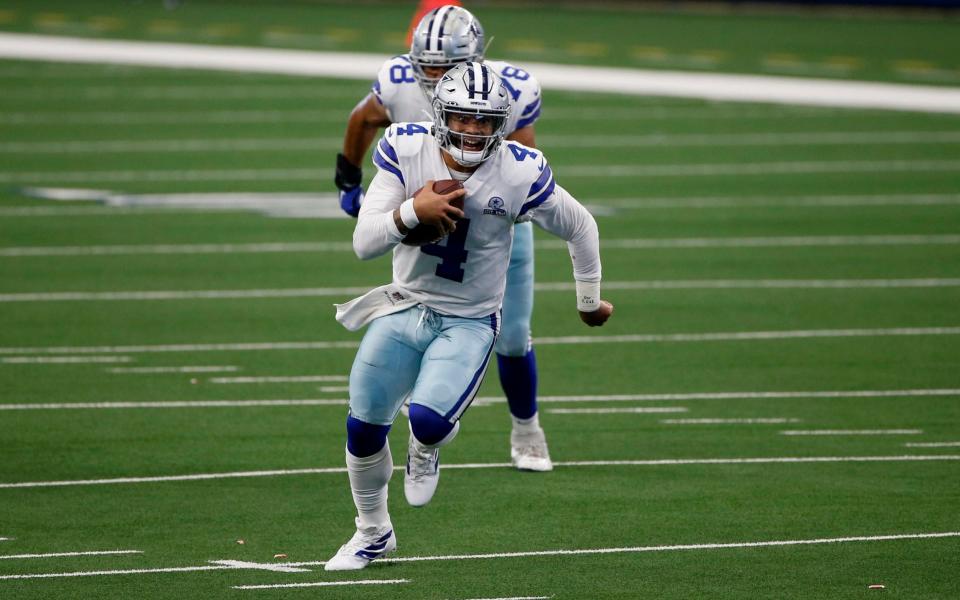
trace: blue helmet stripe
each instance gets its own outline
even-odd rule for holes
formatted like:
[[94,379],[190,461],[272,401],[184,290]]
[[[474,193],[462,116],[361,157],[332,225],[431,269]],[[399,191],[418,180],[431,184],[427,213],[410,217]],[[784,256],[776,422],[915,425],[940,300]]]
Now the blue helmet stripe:
[[434,9],[431,13],[431,19],[429,24],[426,30],[427,33],[426,38],[426,43],[425,50],[431,50],[431,41],[433,26],[436,16],[440,9]]
[[439,30],[437,34],[437,46],[436,50],[442,50],[442,38],[444,34],[444,28],[447,21],[450,15],[454,11],[448,10],[444,15],[441,21],[439,26]]

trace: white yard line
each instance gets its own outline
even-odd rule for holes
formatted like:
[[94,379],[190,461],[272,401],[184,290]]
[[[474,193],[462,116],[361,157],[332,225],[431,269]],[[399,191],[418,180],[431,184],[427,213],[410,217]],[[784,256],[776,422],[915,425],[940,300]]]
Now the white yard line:
[[[781,399],[831,399],[854,398],[912,398],[960,396],[960,389],[927,389],[923,390],[826,391],[683,393],[653,394],[577,395],[546,395],[538,397],[538,401],[544,403],[619,402],[629,401],[656,402],[661,401]],[[131,402],[40,403],[0,403],[0,411],[9,410],[86,410],[211,408],[252,407],[319,406],[340,406],[349,404],[346,398],[341,399],[241,400],[157,401]],[[504,397],[478,397],[472,406],[479,407],[505,403]]]
[[4,537],[0,537],[0,542],[9,541],[11,541],[15,539],[16,538]]
[[385,585],[411,583],[410,579],[391,579],[389,580],[360,580],[316,582],[280,584],[246,585],[233,586],[233,589],[246,590],[271,589],[298,588],[327,587],[362,585]]
[[[960,335],[960,327],[926,327],[920,328],[791,330],[775,331],[615,335],[575,336],[534,338],[534,344],[551,345],[620,343],[644,343],[769,340],[862,337],[937,336]],[[213,352],[354,349],[360,344],[356,341],[304,341],[300,342],[262,342],[240,343],[109,346],[31,347],[0,347],[0,355],[49,354],[117,354]]]
[[127,363],[132,362],[134,358],[127,356],[56,356],[52,357],[46,356],[26,356],[22,357],[3,357],[0,361],[5,364],[82,364]]
[[[840,81],[825,79],[666,71],[529,63],[524,66],[531,70],[545,89],[638,95],[700,98],[719,101],[760,102],[955,113],[960,112],[960,91],[941,87],[884,83]],[[0,56],[13,59],[79,63],[114,64],[241,72],[270,73],[311,77],[330,77],[368,80],[388,56],[376,54],[342,53],[278,49],[75,38],[3,32],[0,36]]]
[[32,554],[4,555],[0,555],[0,560],[9,560],[68,557],[87,556],[118,555],[139,554],[143,554],[143,551],[137,550],[114,550],[112,551],[89,551],[67,552]]
[[[602,243],[604,249],[687,248],[761,247],[795,247],[870,246],[935,245],[944,244],[951,245],[960,243],[960,234],[937,234],[931,235],[902,234],[898,235],[869,235],[855,236],[845,235],[823,236],[788,236],[689,238],[667,238],[605,239]],[[546,239],[537,243],[537,249],[566,249],[565,242]],[[4,255],[0,249],[0,256]]]
[[144,153],[235,152],[261,152],[327,150],[342,147],[342,138],[278,139],[262,138],[258,139],[195,139],[173,140],[136,140],[36,142],[0,142],[0,153],[21,154],[83,154],[91,152],[106,153]]
[[347,399],[281,399],[277,400],[214,400],[180,401],[112,402],[80,403],[36,403],[14,404],[0,404],[0,411],[64,410],[83,410],[87,409],[104,410],[135,409],[169,409],[192,408],[244,408],[267,407],[312,406],[340,406],[349,404]]
[[[949,144],[960,143],[960,131],[893,131],[833,132],[790,132],[725,134],[727,133],[627,135],[581,136],[544,135],[537,138],[538,146],[545,148],[560,147],[580,148],[585,147],[712,147],[813,145],[926,144]],[[0,152],[4,146],[0,143]]]
[[[688,248],[788,247],[879,246],[924,245],[951,245],[960,244],[960,234],[906,234],[902,235],[851,235],[805,236],[727,237],[703,238],[658,238],[610,239],[603,241],[603,249]],[[0,257],[47,257],[139,255],[195,254],[297,253],[330,252],[353,252],[352,242],[273,242],[266,243],[194,244],[55,246],[0,247]],[[566,250],[566,243],[550,240],[544,240],[537,243],[537,249]]]
[[214,100],[220,102],[231,100],[266,99],[323,99],[336,98],[357,100],[370,90],[364,86],[331,86],[327,81],[320,85],[277,83],[239,85],[235,82],[222,85],[140,85],[128,81],[121,85],[96,86],[82,85],[67,87],[45,84],[41,89],[21,88],[4,90],[4,98],[10,100],[48,100],[52,98],[79,100],[117,100],[140,99],[163,100]]
[[908,328],[874,329],[816,330],[770,331],[693,334],[649,334],[627,335],[548,337],[534,339],[534,344],[545,345],[554,345],[618,343],[698,342],[715,341],[751,341],[797,339],[864,337],[911,336],[923,336],[956,335],[960,334],[960,327],[947,327],[943,328]]
[[[960,171],[960,160],[896,160],[862,161],[810,161],[739,163],[707,163],[648,165],[629,164],[613,165],[576,165],[565,167],[561,176],[567,178],[583,177],[590,178],[615,177],[657,177],[785,175],[836,173],[947,172]],[[94,170],[82,171],[19,171],[0,172],[0,183],[29,185],[79,183],[201,182],[274,181],[315,181],[316,169],[288,168],[253,168],[249,169],[224,169],[109,171]]]
[[0,257],[43,256],[72,256],[127,255],[206,254],[320,252],[353,252],[352,242],[303,242],[291,243],[277,242],[273,243],[206,244],[117,245],[107,246],[56,246],[48,247],[36,246],[0,248]]
[[[249,193],[119,196],[125,202],[117,205],[117,197],[106,191],[91,200],[97,199],[114,203],[108,206],[86,204],[82,206],[28,206],[0,207],[0,218],[39,218],[73,216],[112,216],[123,217],[185,212],[196,213],[215,213],[234,210],[254,210],[277,216],[292,216],[302,218],[331,218],[344,216],[334,204],[335,213],[325,202],[324,194],[293,194],[289,193],[253,194]],[[612,210],[647,210],[689,208],[716,209],[759,207],[794,208],[823,207],[951,206],[960,204],[960,194],[911,194],[791,196],[699,197],[602,198],[590,200],[586,207],[596,213]],[[145,203],[125,203],[131,198]]]
[[[626,164],[620,165],[580,165],[568,166],[558,171],[563,178],[578,177],[598,178],[609,177],[663,177],[781,175],[819,174],[826,173],[881,173],[904,172],[954,172],[960,169],[960,160],[880,160],[874,161],[838,160],[834,161],[812,161],[716,163],[649,165]],[[84,179],[95,174],[82,172],[75,174]],[[11,173],[8,177],[15,178],[21,174]],[[102,181],[93,177],[92,181]]]
[[177,567],[167,567],[144,569],[112,570],[48,573],[5,575],[0,575],[0,580],[13,580],[36,579],[103,576],[122,575],[135,575],[161,573],[175,573],[208,571],[237,569],[237,567],[222,565],[207,565],[203,566]]
[[0,124],[9,125],[134,125],[209,124],[254,124],[287,123],[342,122],[344,117],[336,111],[306,110],[252,110],[144,111],[60,111],[48,113],[26,112],[14,112],[0,114]]
[[[861,542],[951,538],[960,536],[960,532],[936,532],[926,533],[862,536],[854,536],[831,538],[723,543],[680,544],[670,545],[583,549],[561,549],[533,551],[453,555],[403,557],[378,559],[384,563],[423,562],[461,560],[480,560],[506,558],[518,558],[544,556],[574,556],[675,551],[687,551],[788,546]],[[54,578],[117,575],[134,575],[158,573],[210,571],[217,570],[241,570],[242,567],[216,564],[207,566],[125,570],[6,575],[0,576],[0,580]],[[293,567],[318,566],[324,565],[326,561],[309,561],[311,562],[285,563],[281,566]]]
[[[929,532],[918,533],[784,540],[741,542],[709,543],[579,549],[560,549],[529,551],[511,551],[474,554],[382,558],[377,561],[384,563],[424,562],[463,560],[478,560],[548,556],[579,556],[634,553],[757,548],[848,543],[951,538],[960,537],[960,532]],[[219,565],[185,567],[56,573],[1,575],[0,580],[52,578],[116,575],[134,575],[158,573],[211,571],[218,570],[242,570],[238,567]],[[296,567],[323,566],[326,561],[281,563],[284,566]]]
[[628,547],[622,548],[605,548],[574,550],[555,550],[520,552],[510,552],[464,555],[383,558],[378,561],[395,563],[458,560],[469,560],[547,556],[592,555],[676,551],[685,551],[771,547],[805,545],[834,544],[840,543],[921,539],[951,538],[960,536],[960,532],[904,534],[869,536],[856,536],[831,538],[725,543],[710,543]]
[[468,600],[550,600],[554,596],[515,596],[513,597],[487,598],[479,598],[465,599]]
[[358,347],[357,341],[308,341],[304,342],[269,342],[206,344],[177,344],[155,345],[117,346],[33,347],[20,348],[10,347],[0,347],[0,355],[45,354],[110,354],[117,353],[121,354],[200,352],[245,351],[289,350],[308,350],[349,349]]
[[[336,111],[306,110],[267,110],[257,109],[211,110],[204,108],[199,110],[163,111],[67,111],[45,112],[10,112],[0,114],[0,124],[16,126],[74,124],[79,125],[155,125],[178,124],[235,124],[343,122],[343,116]],[[695,120],[746,120],[819,119],[834,119],[839,115],[850,115],[850,111],[824,108],[806,109],[791,107],[764,106],[759,108],[721,105],[700,107],[663,107],[576,109],[551,108],[542,118],[548,120],[572,119],[609,121],[615,119],[634,121]],[[863,113],[851,113],[859,117]]]
[[108,372],[118,374],[153,374],[176,373],[209,373],[232,372],[239,371],[239,367],[228,365],[226,366],[188,366],[166,367],[122,367],[105,369]]
[[775,424],[796,423],[800,422],[800,419],[794,418],[693,418],[691,419],[664,419],[659,422],[663,424]]
[[[86,292],[78,291],[62,292],[0,293],[0,303],[31,302],[91,302],[136,301],[248,299],[357,296],[369,291],[369,287],[358,286],[354,287],[224,290],[171,290]],[[604,290],[639,290],[742,289],[888,289],[911,288],[943,288],[960,286],[960,278],[918,278],[914,279],[861,279],[777,280],[709,280],[611,281],[602,283]],[[533,285],[536,292],[566,292],[574,290],[573,282],[541,282]]]
[[916,435],[924,433],[919,429],[888,429],[884,430],[791,430],[779,431],[780,434],[788,436],[848,436],[852,435],[856,436],[877,435]]
[[87,205],[77,206],[24,206],[0,208],[0,217],[7,218],[30,218],[76,216],[115,216],[119,217],[152,215],[165,213],[170,214],[186,212],[194,213],[207,212],[221,213],[226,209],[218,208],[198,208],[177,206],[171,207],[162,206],[122,207],[95,205]]
[[585,200],[591,205],[627,209],[724,208],[761,207],[851,207],[874,206],[931,206],[960,204],[960,194],[839,194],[794,196],[785,195],[765,196],[723,196],[602,198]]
[[931,448],[946,447],[960,447],[960,441],[955,442],[940,442],[918,443],[905,443],[904,446],[909,447]]
[[[550,395],[538,396],[538,402],[573,402],[666,401],[716,400],[764,400],[787,399],[833,399],[856,398],[886,398],[895,397],[904,398],[960,396],[960,389],[906,389],[904,390],[855,390],[819,391],[707,392],[642,394],[586,395]],[[503,403],[507,401],[502,397],[478,397],[474,402],[474,407],[480,403]]]
[[688,412],[689,409],[682,407],[628,407],[626,408],[580,408],[582,409],[570,408],[546,409],[546,412],[553,414],[610,414],[633,413],[641,414],[646,413],[677,413]]
[[[927,145],[960,143],[960,131],[890,131],[886,132],[798,132],[739,134],[667,134],[588,136],[544,136],[537,141],[545,148],[624,147],[630,148],[650,146],[709,147],[814,145],[922,144]],[[106,153],[181,153],[223,151],[234,152],[261,152],[327,150],[342,147],[342,138],[325,137],[321,138],[253,138],[219,139],[125,140],[10,142],[0,142],[0,153],[15,154],[83,154],[91,152]]]
[[246,561],[232,560],[215,560],[210,563],[241,569],[263,570],[267,571],[287,573],[307,572],[310,570],[302,568],[277,564],[259,563]]
[[238,384],[261,383],[288,383],[311,382],[340,382],[348,380],[348,376],[342,375],[314,375],[312,376],[276,376],[254,377],[224,377],[210,378],[207,382],[215,384]]
[[[725,465],[837,463],[923,462],[940,461],[960,461],[960,455],[901,455],[895,456],[795,457],[727,458],[593,461],[553,462],[556,467],[605,467],[652,466]],[[9,489],[151,483],[267,477],[331,474],[342,474],[348,472],[345,467],[290,469],[162,476],[80,480],[41,481],[0,483],[0,489]],[[462,464],[444,464],[443,469],[509,469],[512,463],[460,463]],[[393,470],[404,470],[405,466],[395,466]]]

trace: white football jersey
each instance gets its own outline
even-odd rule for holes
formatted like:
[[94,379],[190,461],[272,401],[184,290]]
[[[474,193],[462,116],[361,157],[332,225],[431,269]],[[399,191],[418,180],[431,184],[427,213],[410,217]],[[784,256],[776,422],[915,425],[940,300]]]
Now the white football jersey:
[[[415,122],[433,119],[433,112],[430,102],[415,79],[413,67],[408,54],[395,56],[383,64],[372,87],[372,92],[384,107],[392,123],[405,122]],[[506,62],[500,61],[483,61],[499,74],[504,85],[511,96],[512,108],[507,124],[507,135],[519,129],[533,124],[540,115],[541,101],[541,92],[539,83],[531,74]]]
[[515,142],[506,142],[465,181],[464,218],[458,221],[456,231],[437,243],[416,247],[396,243],[402,238],[393,221],[392,211],[422,188],[426,181],[450,179],[451,175],[442,157],[442,151],[431,131],[431,122],[391,124],[372,155],[378,171],[365,196],[354,235],[354,246],[360,258],[371,258],[393,248],[393,282],[431,308],[443,314],[475,318],[484,317],[498,310],[502,302],[515,222],[532,214],[535,223],[570,242],[576,278],[582,281],[600,281],[599,243],[596,225],[590,213],[555,183],[551,169],[542,153]]

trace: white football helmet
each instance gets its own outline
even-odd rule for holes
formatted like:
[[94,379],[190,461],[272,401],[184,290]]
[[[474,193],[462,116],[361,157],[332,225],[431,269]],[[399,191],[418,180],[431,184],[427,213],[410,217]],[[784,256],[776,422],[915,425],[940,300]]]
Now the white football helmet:
[[[456,65],[445,74],[437,85],[433,96],[434,134],[440,146],[459,164],[465,166],[476,166],[489,158],[496,152],[507,133],[506,128],[511,108],[510,95],[494,70],[481,62],[467,62]],[[470,117],[475,121],[492,123],[491,134],[484,134],[452,131],[450,124],[452,119]]]
[[459,63],[482,60],[484,48],[484,36],[482,26],[471,13],[462,7],[447,5],[431,11],[425,15],[414,30],[410,52],[414,75],[427,97],[431,98],[439,78],[430,78],[423,71],[423,67],[440,67],[448,69]]

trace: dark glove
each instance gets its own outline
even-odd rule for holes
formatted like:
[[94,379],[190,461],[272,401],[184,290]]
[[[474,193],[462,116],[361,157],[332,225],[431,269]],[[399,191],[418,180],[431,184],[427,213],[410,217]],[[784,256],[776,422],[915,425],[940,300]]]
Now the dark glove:
[[358,213],[363,194],[361,185],[362,179],[362,169],[351,163],[342,153],[337,153],[335,184],[340,192],[339,196],[342,209],[352,216],[356,217]]

